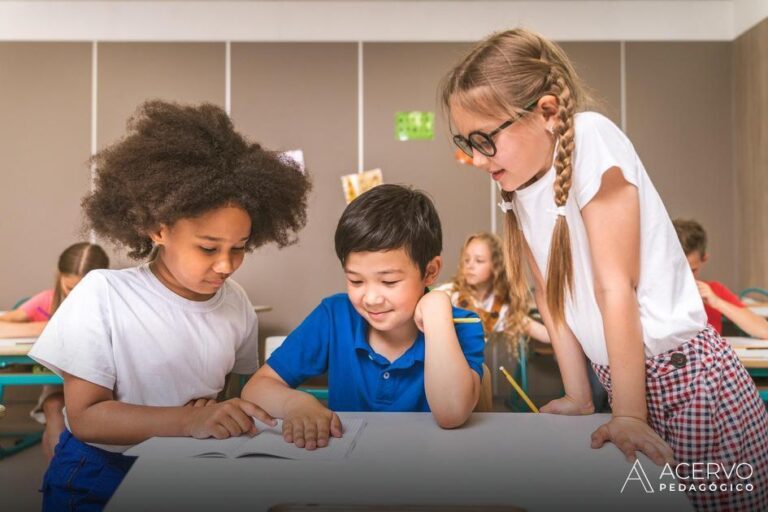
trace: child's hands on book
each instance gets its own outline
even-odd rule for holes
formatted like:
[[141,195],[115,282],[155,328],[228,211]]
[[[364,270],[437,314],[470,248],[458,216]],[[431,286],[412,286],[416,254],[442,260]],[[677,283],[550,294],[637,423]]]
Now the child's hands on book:
[[256,418],[266,424],[274,426],[277,422],[261,408],[250,402],[238,398],[234,398],[223,402],[190,407],[186,425],[187,436],[201,439],[212,437],[219,439],[224,439],[244,434],[254,437],[258,431],[252,418]]
[[330,436],[342,438],[342,424],[338,415],[325,407],[313,397],[309,395],[292,398],[285,406],[285,416],[283,420],[283,437],[286,442],[295,444],[297,447],[311,450],[328,446]]

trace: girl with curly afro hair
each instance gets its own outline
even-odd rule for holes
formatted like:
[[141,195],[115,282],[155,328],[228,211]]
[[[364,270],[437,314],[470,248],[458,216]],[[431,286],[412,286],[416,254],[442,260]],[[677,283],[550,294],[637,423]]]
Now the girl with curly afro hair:
[[[251,374],[257,370],[257,319],[243,289],[229,278],[241,264],[245,253],[271,241],[282,247],[292,243],[306,221],[306,206],[310,183],[296,163],[243,138],[222,109],[214,105],[185,106],[152,100],[143,104],[129,123],[126,137],[94,156],[97,171],[94,190],[83,201],[84,214],[93,230],[102,237],[127,248],[131,257],[150,261],[124,270],[95,270],[89,273],[61,306],[29,354],[63,377],[67,424],[44,479],[44,510],[57,510],[79,504],[101,510],[135,460],[122,454],[129,446],[154,436],[226,437],[257,433],[252,416],[272,425],[275,420],[254,404],[237,398],[219,404],[214,399],[224,387],[228,373]],[[72,464],[80,467],[73,477]]]

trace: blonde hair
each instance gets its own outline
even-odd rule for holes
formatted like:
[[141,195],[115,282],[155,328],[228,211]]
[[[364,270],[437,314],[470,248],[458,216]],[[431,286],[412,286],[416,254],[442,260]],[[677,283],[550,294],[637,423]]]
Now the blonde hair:
[[[524,106],[534,105],[545,95],[556,96],[558,105],[553,132],[557,147],[554,165],[556,172],[554,195],[556,207],[565,206],[572,182],[574,137],[574,114],[588,102],[587,94],[567,56],[557,44],[531,31],[524,29],[515,29],[493,34],[473,48],[463,60],[448,73],[441,85],[442,105],[448,110],[453,103],[470,112],[493,117],[505,114],[511,118],[527,115]],[[559,215],[555,224],[550,251],[546,279],[547,304],[554,322],[560,324],[564,323],[564,307],[566,290],[571,290],[573,281],[572,261],[568,228],[565,216]],[[519,308],[526,302],[528,291],[522,259],[527,246],[514,213],[511,209],[506,213],[504,226],[507,274],[510,279],[510,293],[514,307]],[[504,201],[512,201],[515,192],[501,191]]]
[[491,254],[492,272],[492,292],[495,298],[501,299],[503,303],[509,304],[504,319],[504,332],[512,337],[524,334],[524,324],[528,309],[528,302],[521,308],[511,307],[510,282],[507,273],[503,248],[501,239],[495,234],[484,232],[480,232],[470,235],[465,241],[461,250],[457,273],[453,279],[453,290],[461,296],[471,296],[472,287],[467,283],[464,273],[464,261],[466,250],[473,241],[481,241],[487,244]]
[[61,283],[63,275],[75,275],[83,277],[91,270],[98,269],[105,269],[109,267],[109,258],[100,245],[84,242],[73,244],[63,251],[58,260],[57,274],[50,314],[53,315],[65,298]]

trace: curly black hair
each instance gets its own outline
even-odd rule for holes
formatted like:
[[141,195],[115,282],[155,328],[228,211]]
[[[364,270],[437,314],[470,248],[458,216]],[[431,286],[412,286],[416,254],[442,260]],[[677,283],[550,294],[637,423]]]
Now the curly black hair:
[[135,259],[146,258],[154,247],[148,234],[162,225],[170,226],[180,219],[197,217],[211,210],[229,205],[242,207],[252,220],[251,234],[245,248],[249,250],[274,241],[280,248],[296,242],[295,234],[306,224],[307,197],[312,183],[295,162],[246,139],[236,131],[230,118],[221,107],[210,104],[191,106],[153,100],[143,103],[128,123],[126,137],[92,157],[96,167],[95,188],[82,202],[85,218],[96,233],[131,250],[128,255]]

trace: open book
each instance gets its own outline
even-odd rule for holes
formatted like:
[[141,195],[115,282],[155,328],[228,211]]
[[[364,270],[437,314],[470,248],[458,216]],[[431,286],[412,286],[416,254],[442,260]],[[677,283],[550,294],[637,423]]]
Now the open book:
[[212,439],[198,439],[183,437],[154,437],[127,450],[123,455],[162,458],[197,457],[233,458],[257,456],[271,456],[280,458],[302,460],[332,460],[343,459],[352,451],[364,425],[364,419],[348,419],[343,422],[343,436],[339,438],[330,437],[328,446],[310,451],[286,442],[282,436],[282,421],[278,420],[277,426],[271,427],[256,420],[260,433],[254,437],[242,436],[222,440]]

